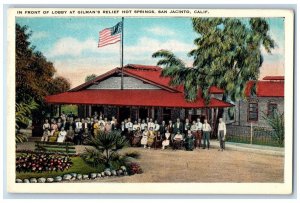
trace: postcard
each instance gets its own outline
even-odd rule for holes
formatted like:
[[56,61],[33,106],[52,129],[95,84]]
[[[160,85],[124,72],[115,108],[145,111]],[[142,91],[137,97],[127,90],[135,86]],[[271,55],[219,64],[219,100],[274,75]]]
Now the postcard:
[[268,9],[201,9],[55,8],[10,8],[8,12],[7,79],[8,85],[7,106],[7,190],[12,193],[93,193],[168,194],[291,194],[293,179],[293,126],[294,14],[292,10]]

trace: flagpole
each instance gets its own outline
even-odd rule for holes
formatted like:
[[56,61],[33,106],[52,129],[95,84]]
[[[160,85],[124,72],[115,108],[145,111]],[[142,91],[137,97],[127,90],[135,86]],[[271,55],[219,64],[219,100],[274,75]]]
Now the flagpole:
[[121,38],[121,42],[120,44],[121,48],[120,46],[121,50],[121,62],[120,60],[121,66],[121,90],[123,90],[124,86],[124,81],[123,66],[123,47],[124,31],[124,17],[122,17],[122,27]]

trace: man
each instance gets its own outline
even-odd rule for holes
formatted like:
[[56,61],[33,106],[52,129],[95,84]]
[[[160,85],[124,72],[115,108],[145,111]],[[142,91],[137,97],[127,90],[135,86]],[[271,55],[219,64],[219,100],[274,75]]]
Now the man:
[[148,123],[147,126],[148,126],[148,130],[150,130],[150,128],[154,129],[155,125],[152,118],[150,118]]
[[125,128],[125,122],[123,121],[122,120],[120,128],[121,130],[121,135],[124,136],[126,135]]
[[43,135],[41,139],[41,141],[43,141],[47,142],[48,140],[49,135],[50,137],[50,125],[47,118],[46,120],[45,118],[45,123],[43,125]]
[[142,121],[141,128],[142,132],[143,131],[148,128],[147,126],[147,122],[146,124],[144,118]]
[[207,119],[204,120],[203,129],[203,149],[205,149],[206,147],[206,142],[207,144],[207,149],[209,150],[210,144],[210,139],[211,127],[207,120]]
[[179,118],[177,118],[177,120],[175,124],[173,126],[173,131],[177,133],[178,132],[182,133],[183,131],[183,124],[181,123]]
[[166,132],[166,126],[165,121],[162,121],[162,123],[159,128],[160,133],[164,139],[164,137]]
[[218,136],[220,144],[220,148],[219,151],[222,150],[222,151],[225,150],[225,144],[226,130],[226,126],[225,122],[223,122],[222,118],[219,118],[218,131]]
[[141,127],[139,126],[137,121],[134,121],[133,127],[133,131],[136,131],[138,127],[139,128]]
[[82,121],[81,123],[80,118],[77,118],[75,124],[75,132],[74,143],[78,145],[81,144],[82,140],[82,135],[83,131],[82,126]]
[[160,126],[157,121],[156,119],[154,122],[154,130],[157,134],[158,130],[159,132]]
[[99,118],[99,119],[98,123],[100,127],[101,122],[105,127],[105,122],[102,117],[101,115]]
[[172,135],[174,129],[173,126],[172,120],[169,120],[169,124],[167,126],[167,131]]
[[184,133],[186,136],[191,127],[188,117],[185,121],[184,128]]
[[131,122],[131,118],[128,118],[127,123],[125,123],[125,129],[127,129],[127,133],[126,136],[129,141],[133,133],[133,123]]
[[201,146],[202,134],[203,125],[200,120],[200,118],[197,118],[196,126],[197,130],[197,132],[195,138],[195,148],[199,147],[198,148],[202,147]]
[[192,130],[188,130],[187,137],[186,135],[185,142],[185,147],[187,151],[193,151],[194,147],[194,140],[195,140],[193,135],[191,131]]

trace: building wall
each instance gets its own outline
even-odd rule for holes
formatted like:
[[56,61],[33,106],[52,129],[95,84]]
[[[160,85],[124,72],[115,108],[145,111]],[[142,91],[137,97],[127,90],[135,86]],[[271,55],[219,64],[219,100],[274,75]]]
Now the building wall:
[[[160,89],[159,87],[149,84],[147,84],[142,81],[132,77],[124,77],[124,89]],[[100,82],[101,83],[95,84],[86,89],[120,89],[121,87],[121,77],[111,77],[107,79]]]
[[235,113],[236,121],[232,124],[237,125],[245,126],[249,126],[252,124],[251,123],[248,119],[248,109],[249,101],[257,101],[258,103],[258,121],[252,121],[253,126],[262,127],[269,127],[266,122],[263,116],[268,113],[268,105],[270,102],[275,103],[277,104],[277,108],[280,113],[284,113],[284,98],[282,97],[254,97],[256,98],[248,99],[245,101],[241,101],[236,103],[236,115]]

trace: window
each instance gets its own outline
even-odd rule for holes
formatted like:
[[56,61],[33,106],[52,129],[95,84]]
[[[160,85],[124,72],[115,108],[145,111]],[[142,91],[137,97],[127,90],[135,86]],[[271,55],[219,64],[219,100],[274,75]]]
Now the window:
[[251,121],[258,121],[258,103],[256,102],[250,102],[248,108],[248,120]]
[[277,110],[277,104],[275,103],[270,103],[272,102],[268,103],[268,116],[274,116],[274,115]]

